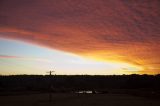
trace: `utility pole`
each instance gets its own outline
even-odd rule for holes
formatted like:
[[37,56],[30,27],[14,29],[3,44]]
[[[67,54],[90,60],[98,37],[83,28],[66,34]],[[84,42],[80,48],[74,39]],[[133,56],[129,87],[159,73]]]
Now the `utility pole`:
[[49,73],[50,77],[51,76],[53,72],[54,72],[56,71],[50,71],[45,73]]
[[53,72],[56,72],[54,71],[50,71],[45,73],[49,73],[49,102],[53,101],[52,100],[52,77],[51,77]]

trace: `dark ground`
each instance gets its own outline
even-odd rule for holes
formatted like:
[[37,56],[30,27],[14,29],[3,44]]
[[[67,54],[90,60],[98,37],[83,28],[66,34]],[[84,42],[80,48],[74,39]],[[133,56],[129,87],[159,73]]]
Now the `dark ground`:
[[[160,75],[116,75],[100,76],[80,75],[74,75],[70,76],[62,75],[45,76],[41,75],[15,75],[13,76],[0,76],[0,106],[160,106]],[[79,91],[92,91],[94,94],[75,94]],[[52,92],[53,95],[52,102],[49,102],[49,96],[48,92]]]
[[125,94],[82,94],[64,93],[55,93],[57,94],[53,94],[52,102],[49,102],[49,95],[47,94],[35,94],[10,96],[0,96],[0,106],[160,106],[160,101],[159,99],[155,99],[133,96]]

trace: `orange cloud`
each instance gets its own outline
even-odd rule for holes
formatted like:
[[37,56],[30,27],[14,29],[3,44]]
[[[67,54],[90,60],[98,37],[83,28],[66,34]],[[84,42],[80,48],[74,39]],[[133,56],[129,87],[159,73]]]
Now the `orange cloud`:
[[47,0],[15,0],[12,3],[10,0],[6,0],[1,2],[0,7],[0,37],[4,37],[18,39],[48,47],[61,50],[78,54],[86,57],[95,59],[100,60],[124,61],[144,66],[148,70],[159,70],[160,66],[160,49],[159,51],[160,45],[160,29],[159,31],[160,23],[159,18],[160,2],[159,0],[143,1],[135,1],[105,0],[84,0],[86,1],[78,0],[53,0],[55,1]]

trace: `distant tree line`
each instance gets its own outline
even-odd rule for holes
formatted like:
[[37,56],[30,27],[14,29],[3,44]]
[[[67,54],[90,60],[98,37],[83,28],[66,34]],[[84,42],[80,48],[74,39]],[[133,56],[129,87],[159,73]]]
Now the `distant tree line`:
[[55,92],[70,92],[82,90],[89,90],[102,91],[106,91],[110,89],[150,89],[156,91],[156,90],[160,90],[160,75],[137,75],[133,74],[135,75],[108,75],[104,76],[96,75],[93,76],[89,75],[51,75],[53,76],[45,75],[20,75],[4,76],[0,76],[0,92],[11,91],[44,91],[44,92],[48,90],[50,86],[51,83],[52,87],[52,91]]

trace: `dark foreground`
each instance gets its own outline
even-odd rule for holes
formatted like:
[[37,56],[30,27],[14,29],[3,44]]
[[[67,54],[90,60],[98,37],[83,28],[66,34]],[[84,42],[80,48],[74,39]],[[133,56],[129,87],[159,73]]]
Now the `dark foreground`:
[[160,106],[160,100],[156,99],[152,99],[141,97],[134,96],[123,94],[84,94],[60,93],[55,93],[57,94],[53,94],[52,102],[49,102],[48,96],[50,95],[46,94],[33,94],[27,95],[9,96],[0,96],[0,106]]
[[[0,106],[160,106],[160,75],[117,75],[101,76],[79,75],[68,75],[70,76],[62,75],[55,75],[51,76],[45,75],[46,76],[40,75],[16,75],[12,76],[0,76]],[[92,94],[76,94],[82,91],[92,91]],[[50,103],[48,92],[53,93],[53,97]]]

